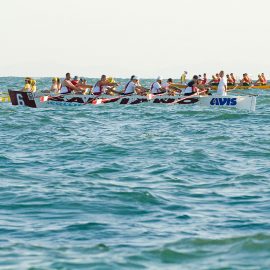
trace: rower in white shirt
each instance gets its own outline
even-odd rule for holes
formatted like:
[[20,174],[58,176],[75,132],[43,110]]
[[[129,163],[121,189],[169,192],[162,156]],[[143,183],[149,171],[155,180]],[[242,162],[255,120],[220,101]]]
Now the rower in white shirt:
[[122,94],[123,95],[127,95],[136,94],[141,95],[145,94],[146,90],[145,88],[141,86],[139,82],[139,78],[138,77],[133,75],[131,78],[131,79],[126,85]]
[[227,79],[225,75],[224,77],[224,71],[220,71],[219,76],[220,76],[220,80],[218,85],[217,94],[217,95],[226,96],[227,94]]
[[150,88],[151,93],[155,95],[155,94],[159,94],[167,92],[165,91],[167,90],[163,87],[162,86],[162,78],[159,76],[156,81],[156,82],[153,83]]

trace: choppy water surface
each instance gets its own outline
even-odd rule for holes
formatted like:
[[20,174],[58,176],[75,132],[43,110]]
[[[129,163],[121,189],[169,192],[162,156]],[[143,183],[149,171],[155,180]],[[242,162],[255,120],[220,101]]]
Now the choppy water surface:
[[[176,106],[143,104],[134,106],[121,106],[114,104],[77,108],[35,109],[21,107],[13,107],[9,104],[0,104],[0,269],[193,269],[227,269],[270,269],[270,109],[270,97],[268,93],[260,91],[256,113],[224,109],[212,109],[195,106]],[[1,78],[1,90],[21,85],[19,78]],[[49,86],[49,79],[42,79],[38,82],[41,89]]]

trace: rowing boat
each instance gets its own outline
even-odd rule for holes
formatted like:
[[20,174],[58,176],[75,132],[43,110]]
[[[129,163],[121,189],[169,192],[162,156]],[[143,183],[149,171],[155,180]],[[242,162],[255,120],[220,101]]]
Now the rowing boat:
[[[236,85],[232,86],[232,85],[227,86],[228,90],[236,89],[237,90],[248,90],[252,89],[265,90],[270,90],[270,86],[269,84],[267,85],[260,85],[244,86],[234,86]],[[171,85],[177,87],[182,90],[186,88],[187,86],[188,85],[183,85],[175,83]],[[212,90],[216,91],[218,87],[217,85],[213,85],[211,86],[211,90]]]
[[[236,89],[237,90],[248,90],[252,89],[265,90],[270,90],[270,85],[263,85],[259,86],[258,84],[258,86],[252,85],[254,86],[233,86],[229,85],[228,87],[227,85],[228,90]],[[211,90],[217,90],[218,86],[211,86]]]
[[75,94],[52,96],[49,95],[45,96],[35,96],[35,94],[28,92],[9,90],[9,93],[12,105],[20,105],[35,108],[39,108],[61,106],[80,106],[92,104],[100,104],[115,103],[123,105],[133,105],[142,103],[163,104],[178,104],[182,105],[195,104],[201,106],[234,108],[255,111],[256,105],[256,96],[252,95],[242,96],[226,96],[224,97],[215,95],[207,96],[197,96],[185,97],[178,95],[173,96],[166,94],[154,95],[150,94],[146,96],[135,95],[119,96],[99,95],[101,96]]

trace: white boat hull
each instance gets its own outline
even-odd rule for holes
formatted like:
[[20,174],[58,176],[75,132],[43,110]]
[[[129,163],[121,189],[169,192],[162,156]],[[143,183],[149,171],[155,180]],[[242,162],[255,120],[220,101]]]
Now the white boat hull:
[[56,106],[81,106],[93,104],[99,104],[116,103],[124,105],[132,105],[141,103],[166,104],[179,104],[183,105],[192,104],[196,104],[200,106],[234,108],[252,111],[255,111],[256,105],[256,96],[219,96],[215,95],[205,96],[196,96],[186,97],[178,95],[177,96],[163,95],[153,95],[141,96],[137,95],[117,96],[113,96],[103,95],[99,96],[91,95],[70,95],[48,96],[41,96],[37,97],[33,94],[20,91],[9,90],[11,101],[13,105],[19,105],[37,108]]

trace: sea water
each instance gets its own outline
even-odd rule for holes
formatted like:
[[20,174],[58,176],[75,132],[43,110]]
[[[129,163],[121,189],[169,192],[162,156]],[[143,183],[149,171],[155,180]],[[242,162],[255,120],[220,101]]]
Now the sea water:
[[[256,112],[238,111],[234,109],[225,109],[183,105],[176,106],[147,104],[121,106],[117,104],[91,106],[38,109],[14,106],[8,103],[0,105],[0,269],[134,269],[245,270],[270,269],[270,97],[267,91],[252,91],[258,94]],[[23,78],[0,78],[1,91],[23,87]],[[39,78],[38,89],[49,89],[50,78]],[[142,84],[149,86],[151,80],[142,80]]]

